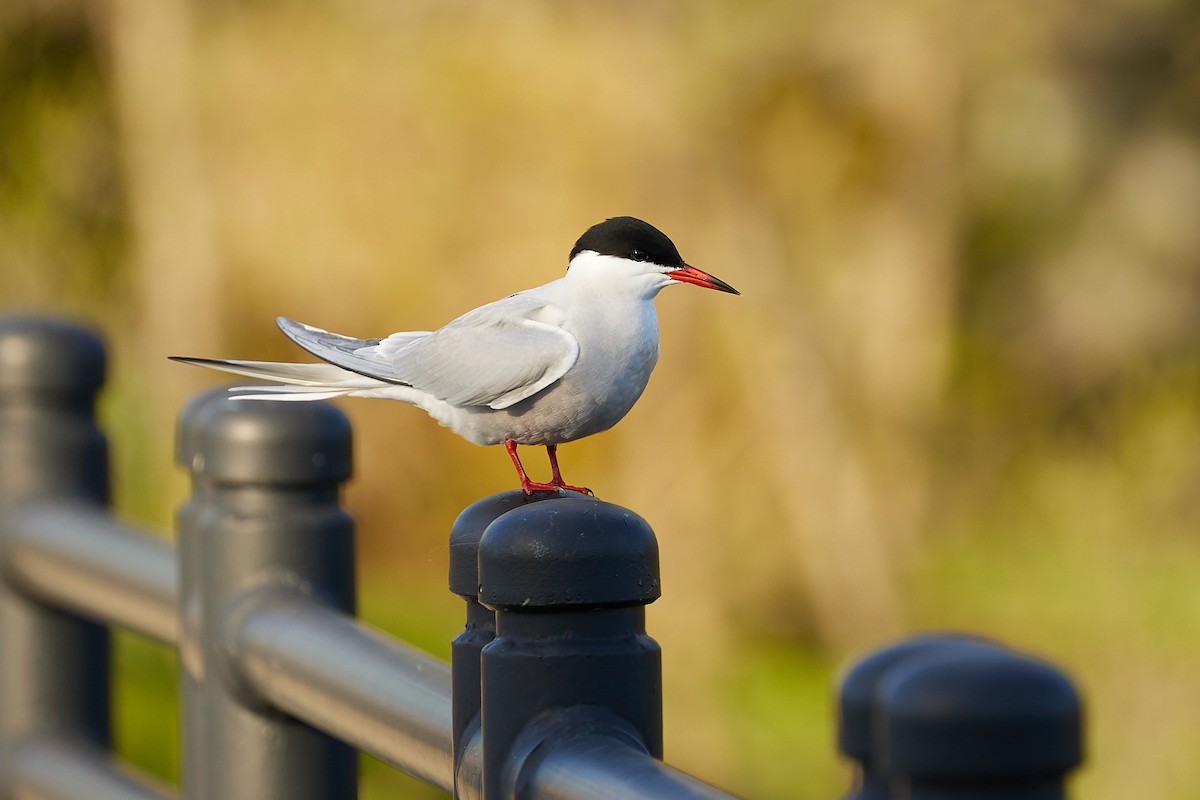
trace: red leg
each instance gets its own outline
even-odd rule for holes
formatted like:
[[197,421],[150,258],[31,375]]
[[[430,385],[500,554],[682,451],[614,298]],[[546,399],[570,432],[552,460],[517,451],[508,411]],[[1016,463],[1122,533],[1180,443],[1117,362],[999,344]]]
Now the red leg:
[[530,495],[537,491],[543,491],[558,492],[560,487],[554,484],[537,483],[530,480],[517,454],[516,450],[517,446],[516,442],[510,439],[505,439],[505,445],[506,449],[517,471],[521,484],[521,488],[526,495]]
[[552,485],[570,491],[582,493],[594,497],[594,493],[589,489],[585,487],[578,487],[566,484],[563,479],[557,460],[557,445],[547,445],[547,453],[550,461],[552,472]]

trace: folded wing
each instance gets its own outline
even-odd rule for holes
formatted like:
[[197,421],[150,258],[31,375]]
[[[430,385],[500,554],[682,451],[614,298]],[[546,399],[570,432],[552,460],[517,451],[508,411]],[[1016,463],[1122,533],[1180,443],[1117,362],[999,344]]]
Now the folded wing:
[[562,328],[562,313],[552,305],[519,294],[471,311],[435,332],[402,332],[383,339],[362,340],[331,333],[281,318],[277,322],[286,335],[313,355],[338,366],[381,381],[410,386],[454,406],[484,406],[501,410],[533,395],[560,379],[578,359],[579,347],[574,336]]

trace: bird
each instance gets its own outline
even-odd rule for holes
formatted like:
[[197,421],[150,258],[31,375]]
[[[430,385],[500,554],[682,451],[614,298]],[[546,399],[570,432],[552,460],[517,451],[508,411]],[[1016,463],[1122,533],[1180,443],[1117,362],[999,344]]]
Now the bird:
[[[348,396],[397,400],[424,410],[431,418],[478,446],[505,445],[526,496],[541,492],[594,494],[588,487],[569,485],[563,478],[557,456],[557,446],[605,431],[622,419],[641,396],[659,357],[659,331],[654,299],[664,287],[682,283],[739,295],[730,284],[685,262],[672,240],[651,224],[631,216],[618,216],[589,227],[570,250],[565,276],[471,310],[435,331],[402,331],[379,339],[358,339],[279,317],[275,323],[287,337],[321,362],[291,363],[171,356],[174,361],[276,382],[272,385],[232,387],[233,396],[247,400],[309,401]],[[517,446],[546,446],[552,474],[549,484],[531,481],[518,455]]]

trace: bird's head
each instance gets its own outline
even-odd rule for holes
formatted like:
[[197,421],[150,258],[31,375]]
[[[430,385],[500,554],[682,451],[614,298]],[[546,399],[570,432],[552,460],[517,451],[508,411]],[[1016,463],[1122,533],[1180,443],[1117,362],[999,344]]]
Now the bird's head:
[[677,281],[739,295],[737,290],[720,279],[686,263],[672,241],[654,226],[633,217],[624,216],[611,218],[588,229],[577,241],[570,253],[568,275],[613,286],[627,287],[645,297],[653,297],[663,288]]

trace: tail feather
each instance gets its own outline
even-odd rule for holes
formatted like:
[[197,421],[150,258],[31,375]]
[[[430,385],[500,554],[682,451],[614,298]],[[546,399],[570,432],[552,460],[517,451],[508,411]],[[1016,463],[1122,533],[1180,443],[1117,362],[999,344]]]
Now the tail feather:
[[[292,386],[344,390],[376,388],[387,384],[327,363],[295,363],[177,357],[172,356],[171,360],[226,372],[247,377],[264,379]],[[257,389],[264,389],[269,387],[253,387]]]
[[[351,389],[324,390],[315,388],[301,387],[283,387],[258,386],[260,387],[236,387],[231,390],[233,399],[244,400],[296,401],[308,401],[332,399],[346,396],[357,390]],[[240,390],[260,389],[259,393],[241,394]]]

